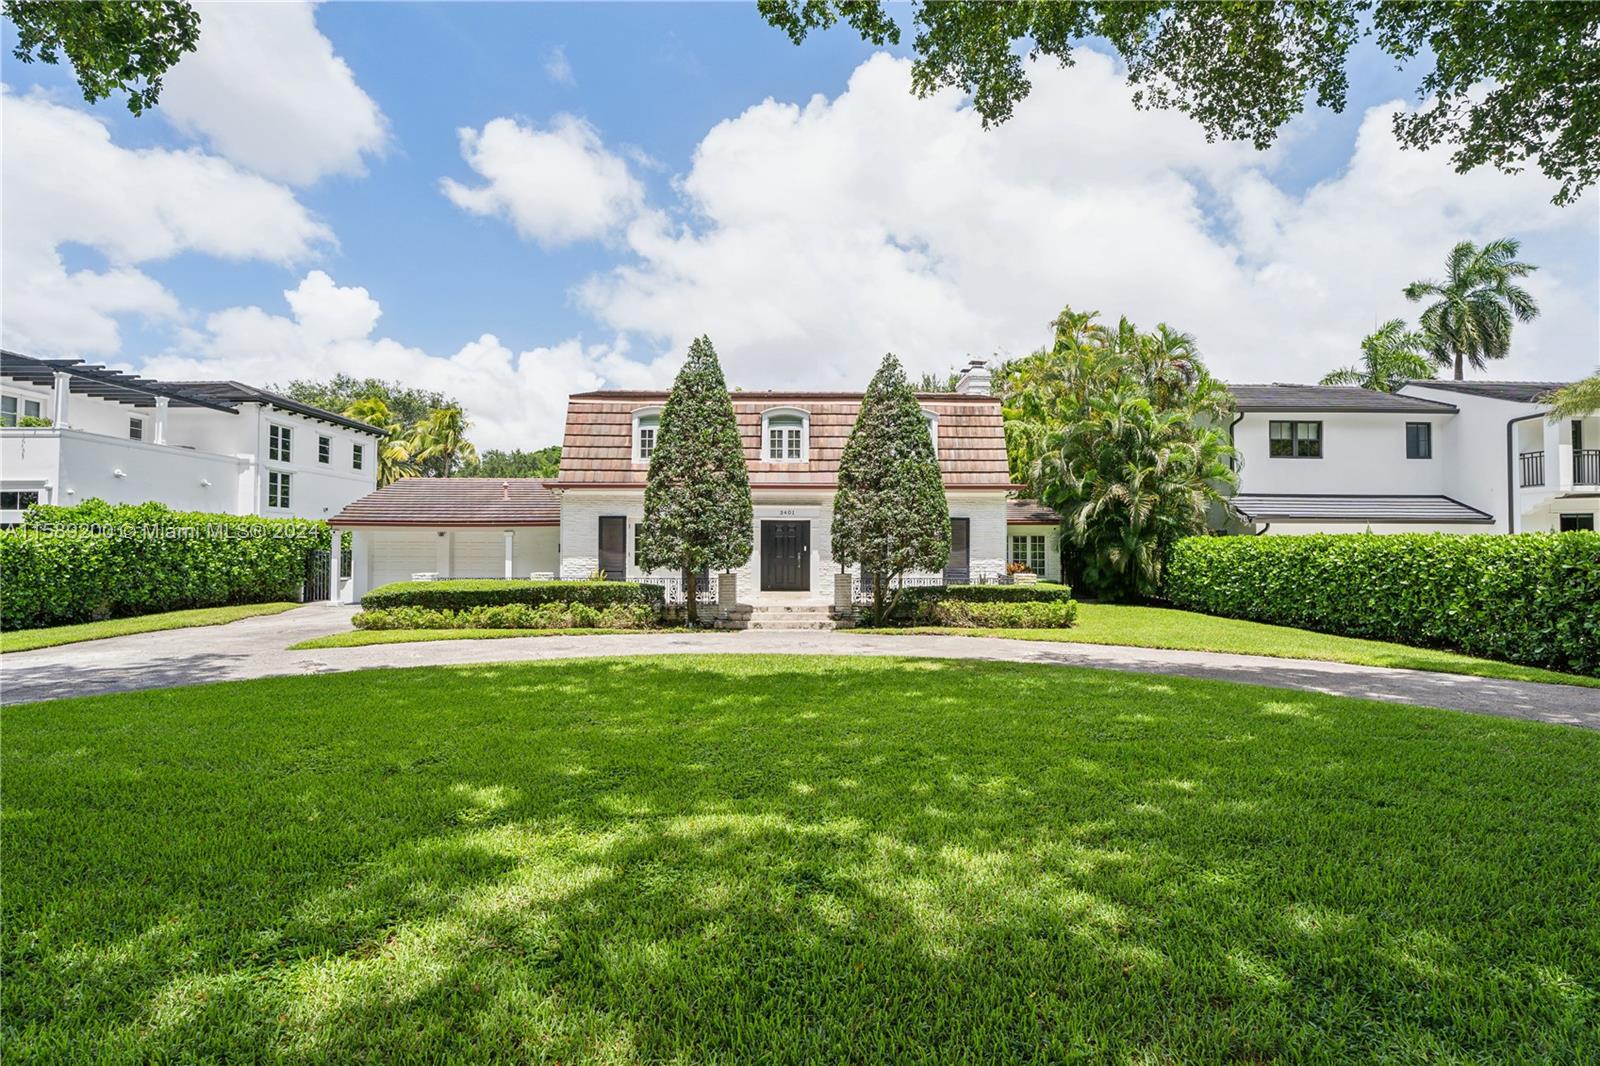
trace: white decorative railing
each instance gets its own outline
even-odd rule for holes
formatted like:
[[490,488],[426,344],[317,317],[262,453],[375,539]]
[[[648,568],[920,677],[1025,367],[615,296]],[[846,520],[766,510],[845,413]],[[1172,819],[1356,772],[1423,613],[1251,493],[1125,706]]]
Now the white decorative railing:
[[[665,603],[669,606],[681,606],[685,603],[686,593],[684,582],[681,574],[671,576],[642,576],[631,579],[640,584],[657,585],[663,587]],[[700,575],[696,590],[696,603],[702,605],[717,603],[718,594],[716,575]]]

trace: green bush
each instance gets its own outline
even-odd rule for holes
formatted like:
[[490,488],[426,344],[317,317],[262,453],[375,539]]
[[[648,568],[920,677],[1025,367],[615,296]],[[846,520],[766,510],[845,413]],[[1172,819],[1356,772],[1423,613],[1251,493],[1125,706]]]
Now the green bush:
[[96,499],[71,507],[36,505],[27,510],[23,527],[0,531],[0,626],[8,630],[50,626],[192,608],[296,599],[304,580],[308,552],[329,548],[329,531],[324,522],[174,511],[161,504],[112,505]]
[[1070,586],[1062,584],[1039,582],[1031,585],[965,584],[912,587],[905,590],[896,608],[896,617],[901,620],[912,619],[928,620],[932,603],[942,601],[957,601],[975,603],[1007,602],[1012,603],[1041,602],[1073,603]]
[[1070,627],[1074,622],[1077,608],[1074,601],[979,601],[946,599],[934,601],[926,605],[926,619],[933,624],[965,628],[1022,629]]
[[434,581],[395,582],[365,593],[362,607],[373,609],[407,606],[454,609],[511,604],[583,604],[594,608],[614,604],[639,604],[661,608],[665,593],[660,585],[615,581],[542,581],[486,579],[447,579]]
[[1352,636],[1450,648],[1485,657],[1600,676],[1600,532],[1501,535],[1375,534],[1186,538],[1174,546],[1166,582],[1166,596],[1174,606],[1216,614]]
[[540,604],[514,603],[470,607],[458,609],[406,606],[362,610],[352,619],[357,628],[376,630],[422,629],[562,629],[573,628],[646,629],[658,624],[659,610],[655,606],[641,603],[613,603],[600,607],[571,602],[549,602]]

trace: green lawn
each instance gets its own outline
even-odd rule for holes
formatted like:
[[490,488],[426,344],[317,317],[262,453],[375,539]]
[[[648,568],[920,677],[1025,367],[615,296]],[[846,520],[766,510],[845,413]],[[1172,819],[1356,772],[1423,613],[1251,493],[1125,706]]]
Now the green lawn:
[[929,627],[870,630],[889,633],[948,633],[965,635],[1222,652],[1335,661],[1356,664],[1426,670],[1498,678],[1600,687],[1600,679],[1485,659],[1442,650],[1318,633],[1311,631],[1164,608],[1080,602],[1077,624],[1069,629],[1010,630],[975,630]]
[[273,602],[182,610],[95,622],[27,630],[0,631],[0,652],[21,651],[132,634],[173,629],[224,624],[248,617],[281,613],[302,605],[294,602]]
[[1021,664],[743,656],[580,661],[291,677],[4,708],[0,782],[5,841],[0,1007],[7,1061],[345,1061],[862,1062],[1082,1059],[1103,1062],[1587,1062],[1600,1046],[1600,733],[1229,684]]

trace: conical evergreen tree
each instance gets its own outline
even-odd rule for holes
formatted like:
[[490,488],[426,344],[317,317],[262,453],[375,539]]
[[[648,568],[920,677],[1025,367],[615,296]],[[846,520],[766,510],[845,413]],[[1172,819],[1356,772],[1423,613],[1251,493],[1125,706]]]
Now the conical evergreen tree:
[[637,534],[637,559],[647,569],[678,567],[684,576],[689,618],[693,622],[698,573],[703,569],[718,571],[737,569],[749,560],[753,547],[753,512],[746,460],[730,396],[710,338],[703,336],[693,342],[663,410],[649,465],[642,524]]
[[927,423],[899,361],[887,354],[863,397],[860,412],[841,456],[832,526],[832,554],[842,565],[860,564],[871,574],[873,585],[873,618],[878,625],[891,615],[901,595],[897,588],[886,604],[884,600],[896,580],[909,571],[942,571],[950,551],[950,519],[942,477]]

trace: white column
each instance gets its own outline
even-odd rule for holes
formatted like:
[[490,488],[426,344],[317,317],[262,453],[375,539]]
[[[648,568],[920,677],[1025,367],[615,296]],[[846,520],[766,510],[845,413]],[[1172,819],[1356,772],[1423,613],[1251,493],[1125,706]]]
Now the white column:
[[153,432],[153,443],[160,445],[166,443],[166,432],[169,398],[164,396],[155,398],[155,410]]
[[341,559],[341,553],[342,531],[336,528],[331,528],[330,572],[329,577],[329,603],[340,603]]
[[514,575],[514,530],[509,529],[504,531],[504,578],[508,580],[512,579]]
[[68,404],[71,375],[65,372],[58,371],[53,374],[54,402],[53,424],[57,428],[65,428],[69,427],[68,416]]

